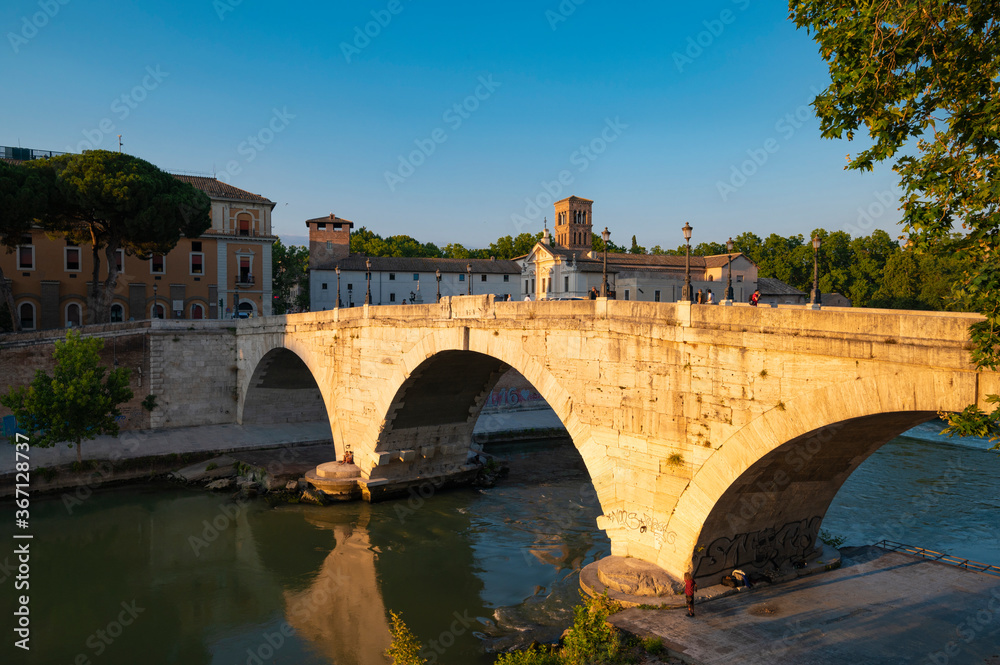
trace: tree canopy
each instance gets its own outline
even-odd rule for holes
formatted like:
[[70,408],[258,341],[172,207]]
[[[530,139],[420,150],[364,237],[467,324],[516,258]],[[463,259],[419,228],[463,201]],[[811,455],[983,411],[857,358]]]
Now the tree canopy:
[[[286,246],[279,240],[272,245],[272,286],[274,298],[273,309],[275,314],[286,314],[293,308],[304,311],[309,309],[309,282],[308,275],[309,253],[308,248],[301,246]],[[298,294],[294,300],[291,296],[292,291],[295,286],[299,287]]]
[[116,368],[107,373],[107,368],[100,365],[99,352],[105,342],[100,338],[82,338],[79,332],[68,331],[65,341],[56,341],[54,354],[55,366],[52,377],[42,370],[37,370],[31,383],[27,386],[14,387],[0,397],[0,403],[11,409],[17,420],[18,426],[29,434],[35,447],[51,447],[63,441],[76,446],[78,463],[82,461],[81,442],[105,434],[117,436],[119,429],[116,418],[121,415],[119,406],[134,397],[129,385],[130,371],[126,368]]
[[[109,322],[112,295],[117,285],[118,273],[116,252],[120,248],[130,255],[148,258],[155,253],[168,253],[182,237],[196,238],[209,228],[211,202],[207,195],[148,162],[126,154],[101,150],[91,150],[78,154],[70,154],[26,162],[20,168],[41,174],[40,183],[54,183],[51,204],[41,217],[47,225],[61,230],[70,241],[92,246],[93,270],[88,309],[88,323]],[[106,280],[100,280],[101,249],[105,255],[108,267]]]
[[[49,210],[54,190],[51,181],[46,181],[45,174],[21,168],[0,159],[0,209],[3,213],[0,217],[0,244],[5,252],[12,252],[23,236],[31,230],[32,224]],[[11,289],[0,265],[0,306],[9,313],[11,329],[20,331],[20,320],[17,315]]]
[[[978,368],[1000,368],[1000,130],[1000,19],[995,2],[899,0],[891,2],[848,2],[844,0],[790,0],[791,20],[814,35],[822,58],[828,63],[832,83],[813,101],[824,137],[853,139],[863,131],[872,144],[849,158],[847,169],[871,171],[876,163],[890,161],[901,182],[903,226],[917,252],[943,256],[942,249],[955,252],[962,262],[953,297],[984,315],[985,321],[972,325],[973,361]],[[996,410],[987,415],[973,407],[968,415],[978,420],[978,428],[967,418],[961,432],[995,436],[1000,433]],[[901,258],[892,265],[891,279],[904,282],[915,266]]]

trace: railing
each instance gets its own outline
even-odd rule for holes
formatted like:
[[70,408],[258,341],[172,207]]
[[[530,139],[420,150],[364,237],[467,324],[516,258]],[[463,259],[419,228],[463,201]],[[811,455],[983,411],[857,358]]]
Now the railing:
[[961,558],[915,546],[908,545],[886,540],[882,540],[874,546],[890,551],[899,551],[915,555],[926,559],[943,563],[969,570],[1000,576],[1000,567],[971,560]]

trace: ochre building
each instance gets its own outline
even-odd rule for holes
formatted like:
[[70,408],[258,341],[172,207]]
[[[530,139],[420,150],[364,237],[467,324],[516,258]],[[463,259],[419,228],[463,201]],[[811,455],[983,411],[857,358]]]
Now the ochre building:
[[[177,319],[206,319],[229,318],[240,312],[242,316],[270,315],[272,302],[271,261],[272,244],[277,238],[271,233],[271,215],[275,203],[264,197],[226,184],[212,177],[174,175],[210,196],[212,225],[200,238],[182,238],[171,252],[147,260],[118,251],[119,276],[111,307],[111,322],[154,318]],[[87,322],[87,297],[93,269],[92,246],[74,244],[63,238],[50,238],[40,229],[25,235],[13,253],[0,252],[0,266],[12,286],[17,315],[24,330],[49,329],[81,325]],[[104,253],[99,278],[107,278]]]

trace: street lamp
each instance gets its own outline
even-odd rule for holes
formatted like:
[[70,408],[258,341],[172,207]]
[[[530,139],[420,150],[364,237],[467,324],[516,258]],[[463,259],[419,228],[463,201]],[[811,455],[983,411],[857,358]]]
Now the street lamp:
[[471,296],[472,294],[472,268],[470,262],[467,266],[467,277],[468,283],[467,290],[467,294]]
[[814,274],[813,287],[811,297],[811,305],[821,305],[821,296],[818,285],[818,252],[821,246],[821,239],[816,235],[812,240],[812,244],[814,251]]
[[602,293],[602,297],[607,298],[608,294],[607,265],[608,245],[610,237],[610,233],[606,226],[601,235],[604,243],[604,263],[603,270]]
[[156,316],[157,312],[157,289],[158,285],[154,282],[153,286],[154,298],[153,308],[152,310],[153,316],[150,318],[160,318]]
[[435,273],[436,277],[437,287],[437,302],[440,302],[441,298],[440,286],[441,278],[441,272],[438,268]]
[[337,301],[336,308],[340,309],[341,305],[341,269],[339,265],[335,266],[335,271],[337,278]]
[[686,258],[685,281],[683,289],[683,300],[689,302],[693,302],[693,290],[690,278],[690,240],[693,229],[687,221],[682,229],[686,244]]
[[365,305],[369,305],[371,301],[371,293],[370,289],[371,275],[371,264],[370,259],[366,259],[366,292]]
[[732,260],[732,255],[734,248],[734,243],[731,237],[730,237],[726,244],[728,255],[729,253],[728,262],[728,285],[726,293],[726,300],[732,302],[734,298],[734,293],[732,283],[732,274],[731,270]]

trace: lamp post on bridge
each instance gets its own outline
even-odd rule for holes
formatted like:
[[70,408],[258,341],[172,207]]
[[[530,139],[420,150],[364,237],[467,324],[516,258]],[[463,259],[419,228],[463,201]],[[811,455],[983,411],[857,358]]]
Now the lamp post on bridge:
[[370,305],[371,299],[370,285],[371,279],[371,262],[369,257],[365,262],[366,268],[366,289],[365,306]]
[[730,237],[726,244],[728,255],[728,284],[726,294],[726,300],[731,304],[734,298],[734,293],[732,283],[732,274],[731,270],[732,262],[732,255],[734,248],[734,243],[731,237]]
[[607,265],[608,245],[610,237],[610,233],[607,226],[601,234],[604,244],[604,262],[603,269],[602,292],[602,297],[607,298],[608,294]]
[[335,266],[335,271],[337,278],[337,302],[336,307],[338,310],[341,306],[341,270],[339,265]]
[[818,285],[818,252],[821,246],[821,241],[818,235],[813,237],[812,244],[814,251],[814,274],[813,287],[810,302],[813,307],[818,307],[821,303],[821,296]]
[[437,269],[435,275],[436,275],[437,289],[437,302],[439,303],[441,299],[440,285],[441,279],[441,273],[440,269]]
[[467,278],[468,282],[467,289],[467,295],[472,295],[472,268],[470,262],[467,266]]
[[683,289],[683,296],[682,300],[691,303],[693,300],[693,291],[690,276],[690,241],[693,229],[687,221],[682,229],[686,244],[686,254],[685,277],[685,281]]

